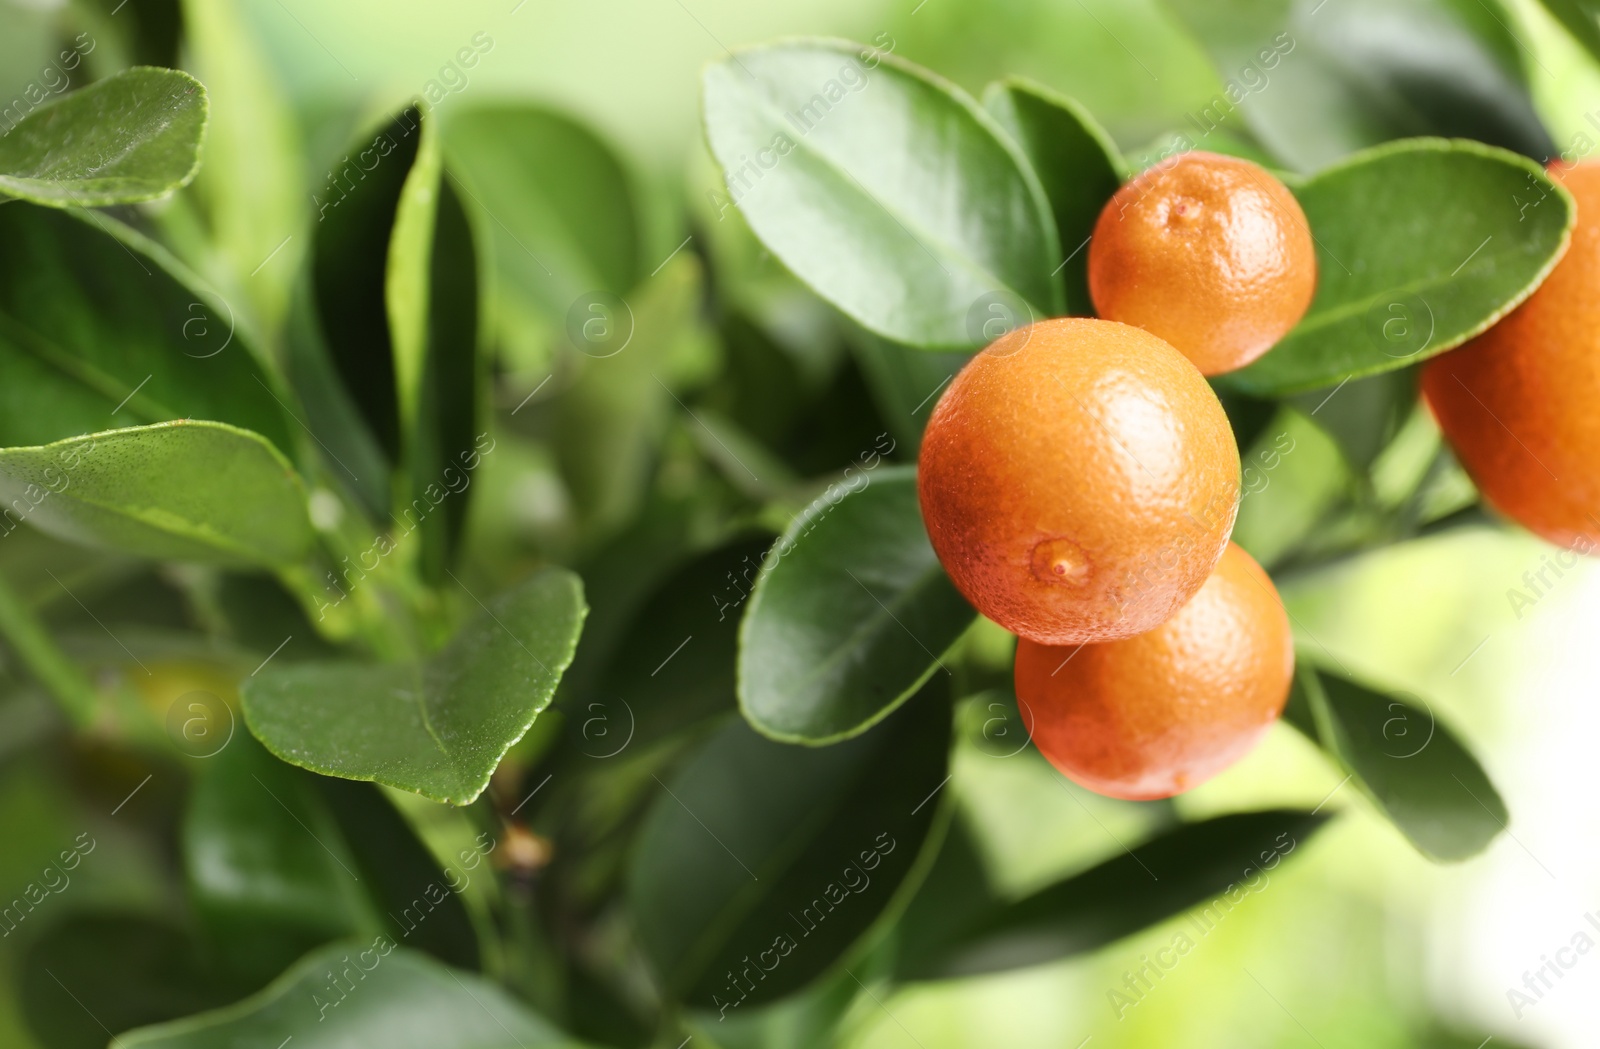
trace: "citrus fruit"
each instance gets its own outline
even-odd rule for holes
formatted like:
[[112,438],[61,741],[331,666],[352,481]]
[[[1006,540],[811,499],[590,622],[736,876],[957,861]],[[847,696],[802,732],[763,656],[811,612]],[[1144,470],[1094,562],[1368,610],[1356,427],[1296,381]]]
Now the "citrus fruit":
[[918,479],[922,512],[932,545],[957,588],[979,611],[1012,632],[1046,644],[1070,644],[1132,636],[1162,623],[1201,587],[1228,541],[1239,498],[1239,459],[1231,428],[1216,397],[1195,367],[1164,341],[1139,329],[1105,320],[1061,318],[1013,330],[973,357],[947,388],[928,421],[919,456]]
[[1577,220],[1567,252],[1529,298],[1490,329],[1456,349],[1432,359],[1423,368],[1422,389],[1440,427],[1484,497],[1501,512],[1551,542],[1588,552],[1600,538],[1600,315],[1600,165],[1580,165],[1564,172],[1551,168],[1577,202]]
[[1019,640],[1015,663],[1015,687],[1024,722],[1041,754],[1072,781],[1104,795],[1135,800],[1161,799],[1190,789],[1226,768],[1255,746],[1281,712],[1290,690],[1294,658],[1288,617],[1268,576],[1244,550],[1232,543],[1201,590],[1170,620],[1146,634],[1109,643],[1060,648]]
[[1302,209],[1284,184],[1260,166],[1242,159],[1191,151],[1142,173],[1123,185],[1102,210],[1089,243],[1088,276],[1092,300],[1100,317],[1138,326],[1168,341],[1208,376],[1239,369],[1262,355],[1296,324],[1311,303],[1316,283],[1315,247]]

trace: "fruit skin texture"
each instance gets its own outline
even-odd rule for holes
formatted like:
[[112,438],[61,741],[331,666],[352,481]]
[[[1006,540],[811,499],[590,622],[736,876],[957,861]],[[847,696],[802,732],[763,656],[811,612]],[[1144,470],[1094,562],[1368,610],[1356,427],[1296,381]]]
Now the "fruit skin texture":
[[1571,192],[1577,204],[1577,219],[1568,249],[1537,291],[1490,329],[1456,349],[1430,360],[1423,368],[1421,389],[1456,455],[1488,501],[1508,517],[1553,543],[1590,553],[1600,541],[1600,165],[1584,164],[1564,171],[1552,165],[1551,174]]
[[1046,644],[1074,644],[1133,636],[1163,623],[1203,585],[1226,545],[1238,505],[1240,465],[1232,430],[1217,398],[1194,366],[1160,339],[1133,327],[1102,320],[1062,318],[1011,331],[971,359],[950,385],[931,414],[920,449],[918,481],[922,514],[934,549],[957,588],[980,612],[1012,632]]
[[1260,357],[1297,323],[1311,303],[1317,282],[1314,244],[1302,209],[1284,184],[1260,166],[1241,159],[1191,151],[1146,171],[1123,185],[1100,213],[1089,245],[1088,274],[1091,297],[1099,316],[1144,328],[1171,343],[1209,377],[1238,369]]
[[1035,745],[1056,768],[1078,784],[1105,795],[1132,800],[1162,799],[1192,788],[1231,765],[1256,745],[1283,709],[1292,683],[1294,657],[1289,620],[1269,577],[1245,551],[1230,543],[1215,572],[1195,597],[1170,620],[1144,635],[1109,643],[1065,649],[1019,640],[1015,664],[1015,689]]

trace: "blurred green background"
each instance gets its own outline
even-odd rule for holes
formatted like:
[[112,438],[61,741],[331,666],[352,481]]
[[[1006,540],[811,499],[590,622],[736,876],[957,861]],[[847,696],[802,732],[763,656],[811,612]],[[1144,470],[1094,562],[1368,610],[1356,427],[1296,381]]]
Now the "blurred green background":
[[[876,1049],[1268,1046],[1473,1046],[1450,1028],[1494,1033],[1492,1045],[1592,1047],[1600,1020],[1600,957],[1582,959],[1540,1002],[1515,1014],[1506,994],[1600,913],[1600,801],[1594,797],[1600,728],[1600,578],[1586,562],[1520,615],[1507,598],[1550,549],[1511,528],[1480,527],[1409,543],[1335,567],[1309,599],[1289,580],[1283,590],[1298,627],[1359,674],[1432,698],[1436,714],[1468,739],[1504,794],[1514,822],[1488,853],[1458,867],[1426,862],[1385,822],[1357,812],[1337,821],[1207,935],[1144,998],[1118,1018],[1107,992],[1186,924],[1181,918],[1072,962],[858,1000],[846,1024],[849,1045]],[[289,117],[308,143],[304,177],[312,183],[361,117],[424,90],[458,46],[485,32],[495,44],[446,101],[533,98],[590,123],[630,161],[647,204],[646,259],[663,259],[680,239],[682,202],[704,197],[704,160],[698,125],[699,67],[738,45],[794,34],[837,35],[874,43],[946,75],[972,92],[1003,74],[1023,73],[1083,101],[1134,157],[1222,89],[1204,55],[1153,0],[818,0],[757,4],[734,0],[633,0],[450,2],[244,0],[218,6],[219,17],[241,18],[264,66],[293,102]],[[1119,851],[1129,810],[1056,788],[1057,777],[1032,751],[1008,759],[965,748],[952,783],[997,883],[1019,893]],[[155,902],[163,882],[142,846],[38,776],[15,712],[0,728],[0,899],[37,876],[40,828],[90,827],[104,854],[84,863],[64,907]],[[1281,725],[1250,759],[1176,803],[1187,816],[1276,804],[1364,808],[1310,744]],[[1512,5],[1533,95],[1553,139],[1564,147],[1600,107],[1600,77],[1549,17],[1530,5]],[[0,97],[11,97],[36,74],[58,12],[48,0],[0,0]],[[0,1002],[0,1045],[29,1047],[12,1003]],[[1287,457],[1274,484],[1289,488],[1309,457]],[[256,144],[267,163],[281,127],[261,126]]]

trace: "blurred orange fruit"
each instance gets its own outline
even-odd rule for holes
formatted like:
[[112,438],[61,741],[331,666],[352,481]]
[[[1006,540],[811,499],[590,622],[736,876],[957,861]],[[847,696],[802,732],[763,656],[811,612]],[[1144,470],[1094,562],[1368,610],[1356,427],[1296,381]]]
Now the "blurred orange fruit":
[[949,386],[930,417],[921,446],[918,477],[921,508],[933,547],[955,585],[980,612],[1012,632],[1045,644],[1072,644],[1133,636],[1164,622],[1203,585],[1228,541],[1239,499],[1239,460],[1233,434],[1218,400],[1194,365],[1160,339],[1139,329],[1105,320],[1062,318],[1011,331],[972,358]]
[[1296,324],[1312,302],[1317,277],[1314,245],[1303,210],[1284,184],[1260,166],[1245,160],[1202,152],[1190,152],[1145,171],[1122,186],[1100,213],[1089,245],[1088,274],[1091,296],[1099,316],[1144,328],[1172,344],[1208,376],[1239,369],[1262,355]]
[[1501,512],[1551,542],[1589,552],[1600,540],[1600,164],[1550,171],[1571,192],[1577,204],[1577,220],[1567,252],[1528,299],[1482,335],[1426,363],[1421,387],[1446,437],[1485,498]]
[[1102,644],[1058,648],[1020,640],[1015,658],[1015,687],[1023,718],[1040,753],[1074,782],[1102,794],[1132,800],[1164,798],[1185,791],[1214,776],[1248,752],[1268,730],[1286,703],[1295,662],[1288,618],[1270,578],[1245,551],[1231,542],[1216,569],[1195,597],[1165,624],[1139,636]]

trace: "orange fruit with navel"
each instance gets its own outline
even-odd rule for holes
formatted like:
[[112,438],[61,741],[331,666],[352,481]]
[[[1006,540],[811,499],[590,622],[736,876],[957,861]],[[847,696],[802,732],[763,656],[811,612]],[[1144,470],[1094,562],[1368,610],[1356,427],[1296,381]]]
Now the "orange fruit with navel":
[[1161,624],[1199,590],[1224,552],[1239,500],[1239,457],[1231,428],[1217,398],[1194,365],[1162,340],[1137,328],[1102,320],[1063,317],[1011,331],[971,359],[946,390],[926,424],[917,471],[921,508],[931,543],[954,584],[981,613],[1018,635],[1052,645],[1105,641],[1139,634]]

